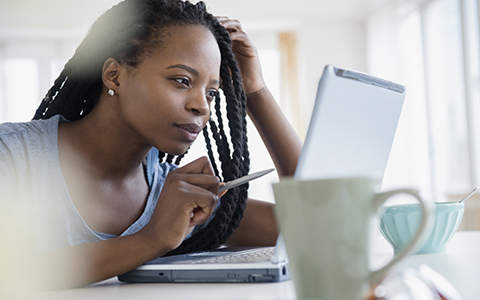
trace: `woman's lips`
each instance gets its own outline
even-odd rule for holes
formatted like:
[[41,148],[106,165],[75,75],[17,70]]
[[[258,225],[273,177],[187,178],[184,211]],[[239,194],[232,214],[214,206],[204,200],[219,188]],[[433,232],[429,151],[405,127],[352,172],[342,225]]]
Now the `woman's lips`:
[[174,125],[180,130],[180,132],[186,141],[192,142],[195,141],[198,136],[198,135],[202,129],[200,125],[194,124],[178,124]]

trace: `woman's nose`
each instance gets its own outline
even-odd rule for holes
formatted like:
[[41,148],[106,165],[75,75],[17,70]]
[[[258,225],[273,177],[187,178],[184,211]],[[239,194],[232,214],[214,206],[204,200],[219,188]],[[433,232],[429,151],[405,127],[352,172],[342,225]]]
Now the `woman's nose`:
[[186,109],[193,112],[194,114],[202,116],[210,113],[210,106],[205,94],[203,93],[196,93],[195,95],[190,98],[187,102],[186,107]]

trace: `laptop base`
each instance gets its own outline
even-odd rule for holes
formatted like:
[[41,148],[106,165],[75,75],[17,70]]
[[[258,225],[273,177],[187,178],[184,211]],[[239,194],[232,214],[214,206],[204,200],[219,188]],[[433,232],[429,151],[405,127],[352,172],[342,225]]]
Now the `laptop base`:
[[121,282],[139,283],[211,283],[232,283],[245,282],[249,283],[260,282],[278,282],[290,279],[290,272],[288,269],[288,264],[284,264],[280,269],[262,269],[254,270],[230,269],[208,270],[208,273],[204,270],[167,270],[163,271],[155,270],[133,270],[117,277]]

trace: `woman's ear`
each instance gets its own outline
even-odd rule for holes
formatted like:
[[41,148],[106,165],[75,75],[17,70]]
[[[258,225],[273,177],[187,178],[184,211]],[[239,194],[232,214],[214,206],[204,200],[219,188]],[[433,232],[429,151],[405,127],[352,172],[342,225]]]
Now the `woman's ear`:
[[119,62],[116,59],[112,58],[108,58],[105,62],[103,66],[102,73],[102,80],[107,89],[110,90],[117,91],[120,84],[119,83],[118,78],[120,74],[123,70],[123,68]]

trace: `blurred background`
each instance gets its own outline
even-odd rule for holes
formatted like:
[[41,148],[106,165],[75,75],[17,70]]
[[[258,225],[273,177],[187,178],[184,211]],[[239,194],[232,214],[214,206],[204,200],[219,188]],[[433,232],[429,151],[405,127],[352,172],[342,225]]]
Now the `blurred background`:
[[[305,137],[319,79],[326,64],[332,64],[361,71],[406,85],[407,95],[384,180],[382,189],[411,186],[421,189],[423,195],[437,201],[455,201],[480,184],[480,93],[479,0],[290,0],[204,0],[213,14],[239,19],[258,48],[267,84],[302,139]],[[0,0],[0,122],[30,121],[37,106],[95,19],[119,0]],[[254,129],[250,124],[249,133],[252,172],[274,166]],[[273,202],[270,183],[279,179],[273,174],[251,183],[250,197]],[[468,201],[461,229],[480,229],[480,200],[475,198]],[[200,140],[192,149],[185,163],[206,152]]]

